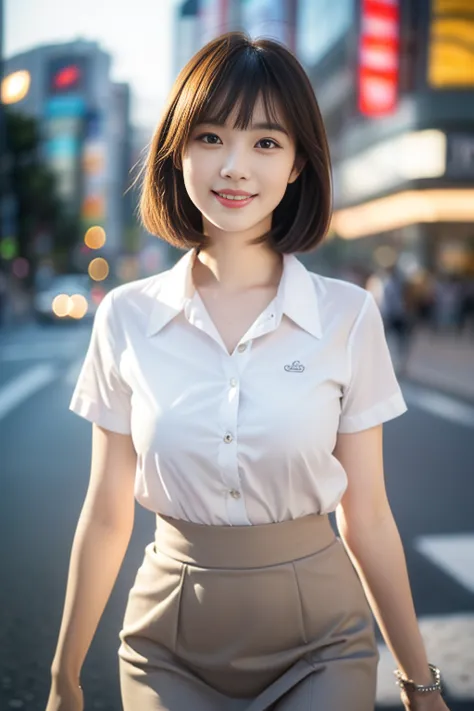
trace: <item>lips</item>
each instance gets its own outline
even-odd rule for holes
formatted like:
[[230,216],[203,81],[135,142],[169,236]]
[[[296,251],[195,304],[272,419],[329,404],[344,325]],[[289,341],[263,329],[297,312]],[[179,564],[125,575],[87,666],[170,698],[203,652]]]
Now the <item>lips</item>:
[[230,208],[242,208],[249,204],[256,196],[244,191],[226,190],[222,192],[211,191],[222,206]]
[[222,197],[226,197],[245,198],[253,197],[256,195],[245,191],[239,190],[224,189],[220,191],[212,191],[213,193]]

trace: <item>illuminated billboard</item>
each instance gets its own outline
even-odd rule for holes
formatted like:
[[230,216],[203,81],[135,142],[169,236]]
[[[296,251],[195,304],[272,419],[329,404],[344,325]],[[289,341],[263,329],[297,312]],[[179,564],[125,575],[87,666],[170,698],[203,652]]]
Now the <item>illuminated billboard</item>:
[[432,0],[430,24],[428,56],[428,83],[434,88],[472,88],[474,84],[474,7],[473,0]]
[[88,58],[83,56],[76,56],[72,54],[51,59],[48,63],[47,78],[47,96],[70,94],[84,94],[86,90],[88,63]]
[[399,54],[399,30],[400,18],[399,0],[362,0],[361,5],[358,71],[358,108],[361,114],[373,118],[381,117],[392,113],[396,110],[398,102]]

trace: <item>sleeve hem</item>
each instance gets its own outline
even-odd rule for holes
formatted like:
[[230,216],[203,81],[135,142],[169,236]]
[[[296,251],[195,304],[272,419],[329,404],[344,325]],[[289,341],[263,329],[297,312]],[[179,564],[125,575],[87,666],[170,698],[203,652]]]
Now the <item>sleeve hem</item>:
[[368,429],[377,425],[395,418],[405,413],[408,409],[402,394],[398,392],[388,399],[378,403],[368,410],[357,415],[341,417],[338,430],[338,433],[352,433]]
[[106,411],[96,403],[89,399],[76,396],[71,402],[69,406],[69,410],[89,421],[116,433],[127,435],[131,433],[130,422],[119,417],[112,412]]

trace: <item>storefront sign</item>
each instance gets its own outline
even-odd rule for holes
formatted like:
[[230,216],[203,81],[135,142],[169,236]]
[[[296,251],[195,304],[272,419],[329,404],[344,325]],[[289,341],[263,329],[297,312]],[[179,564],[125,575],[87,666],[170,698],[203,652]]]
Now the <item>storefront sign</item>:
[[362,0],[361,5],[358,76],[358,108],[363,115],[373,118],[381,117],[396,111],[398,100],[399,51],[399,0]]
[[429,34],[429,42],[427,62],[427,77],[429,85],[438,89],[474,87],[474,61],[473,57],[474,37],[474,17],[473,13],[474,5],[473,0],[432,0]]

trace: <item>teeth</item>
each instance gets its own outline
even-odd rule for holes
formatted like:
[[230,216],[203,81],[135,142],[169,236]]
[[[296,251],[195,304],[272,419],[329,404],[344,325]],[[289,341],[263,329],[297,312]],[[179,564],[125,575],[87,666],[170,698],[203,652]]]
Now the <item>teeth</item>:
[[239,196],[229,195],[221,193],[218,193],[218,195],[226,199],[233,200],[245,200],[252,196]]

